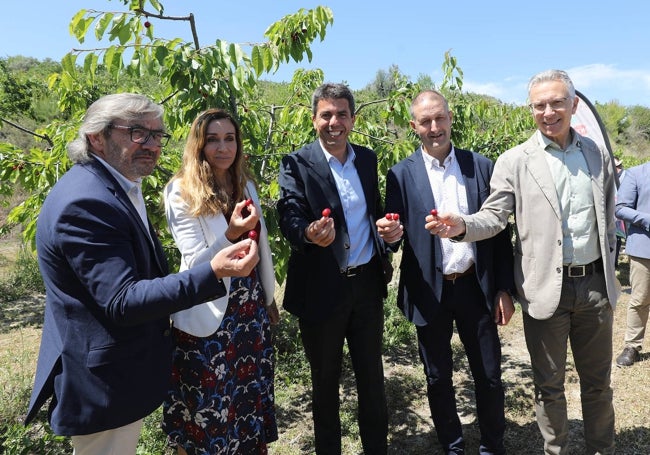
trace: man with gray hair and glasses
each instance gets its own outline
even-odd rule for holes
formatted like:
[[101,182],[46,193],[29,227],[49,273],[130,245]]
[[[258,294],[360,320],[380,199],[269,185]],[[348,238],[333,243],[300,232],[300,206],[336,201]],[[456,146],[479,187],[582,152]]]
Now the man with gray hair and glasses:
[[614,454],[615,421],[610,380],[612,360],[612,333],[613,311],[618,295],[614,270],[615,232],[615,168],[608,152],[571,128],[571,119],[579,102],[572,82],[565,71],[549,70],[533,76],[528,85],[530,108],[538,129],[527,141],[505,152],[497,159],[490,184],[491,193],[479,212],[471,215],[445,214],[427,217],[427,229],[443,237],[472,242],[493,236],[505,227],[511,214],[514,214],[516,231],[515,250],[515,272],[516,298],[522,304],[525,335],[534,377],[536,414],[546,454],[567,454],[569,444],[569,429],[564,385],[569,341],[580,382],[586,454]]
[[169,315],[226,294],[222,278],[228,276],[247,276],[259,260],[256,243],[248,239],[221,250],[210,261],[178,274],[169,275],[162,247],[148,220],[140,187],[142,178],[152,172],[169,137],[163,128],[163,108],[142,95],[123,93],[103,97],[92,104],[86,113],[77,139],[68,145],[69,156],[74,165],[55,185],[43,204],[37,223],[36,243],[39,265],[46,289],[45,318],[34,386],[26,420],[29,424],[49,397],[49,422],[55,434],[71,436],[75,455],[135,455],[143,419],[160,405],[166,395],[171,374],[172,344]]

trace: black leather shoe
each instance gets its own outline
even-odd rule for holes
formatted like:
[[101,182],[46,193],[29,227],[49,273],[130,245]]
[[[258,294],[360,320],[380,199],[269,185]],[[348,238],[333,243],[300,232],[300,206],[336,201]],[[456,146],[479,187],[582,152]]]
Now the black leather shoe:
[[635,348],[631,347],[625,347],[622,353],[617,357],[616,361],[617,365],[621,367],[630,366],[636,362],[640,360],[640,354]]

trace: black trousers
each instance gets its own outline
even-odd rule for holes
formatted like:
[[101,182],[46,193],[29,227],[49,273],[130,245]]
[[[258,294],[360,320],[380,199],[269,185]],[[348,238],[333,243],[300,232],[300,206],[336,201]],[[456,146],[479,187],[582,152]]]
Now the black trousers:
[[504,454],[503,438],[505,427],[504,404],[504,394],[501,378],[501,348],[496,325],[485,304],[485,298],[473,273],[455,280],[443,282],[442,309],[428,325],[417,327],[419,350],[427,380],[427,393],[433,421],[439,441],[447,454],[464,453],[464,443],[461,424],[457,411],[455,392],[452,380],[453,370],[453,361],[451,343],[454,322],[465,349],[475,386],[476,408],[481,436],[479,454]]
[[345,301],[337,312],[325,320],[315,322],[301,319],[299,323],[303,345],[311,368],[312,388],[312,407],[314,426],[316,455],[341,454],[341,428],[339,410],[339,385],[342,368],[343,344],[347,341],[357,387],[359,413],[358,417],[361,440],[365,454],[380,455],[387,453],[387,414],[382,361],[383,299],[375,280],[383,280],[381,266],[376,260],[358,276],[346,278]]

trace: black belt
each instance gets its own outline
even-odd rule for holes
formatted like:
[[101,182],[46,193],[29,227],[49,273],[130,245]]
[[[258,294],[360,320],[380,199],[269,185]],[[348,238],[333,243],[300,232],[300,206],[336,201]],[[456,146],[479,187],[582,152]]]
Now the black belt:
[[370,263],[369,261],[368,263],[356,266],[346,267],[348,268],[342,269],[341,270],[341,274],[346,277],[348,277],[348,278],[357,276],[361,274],[369,267]]
[[475,267],[473,263],[468,269],[462,272],[457,272],[449,274],[443,275],[443,279],[446,280],[450,281],[455,282],[456,279],[473,274],[475,270]]
[[603,260],[599,259],[591,263],[585,265],[581,265],[563,266],[563,276],[570,278],[577,278],[582,277],[593,274],[597,272],[603,272],[603,266],[602,261]]

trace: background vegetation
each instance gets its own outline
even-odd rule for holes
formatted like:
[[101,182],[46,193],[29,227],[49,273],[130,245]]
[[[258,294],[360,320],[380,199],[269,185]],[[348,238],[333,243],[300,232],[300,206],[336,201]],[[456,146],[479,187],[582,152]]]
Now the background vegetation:
[[[263,209],[269,227],[278,283],[283,283],[289,249],[277,229],[275,206],[278,194],[277,172],[281,157],[315,138],[311,124],[310,95],[323,80],[322,70],[297,70],[289,83],[270,83],[263,78],[283,63],[311,58],[310,43],[326,37],[327,28],[335,18],[326,6],[296,12],[267,27],[264,42],[241,45],[199,35],[191,14],[184,18],[194,37],[189,43],[174,37],[156,36],[155,22],[169,19],[158,0],[122,0],[123,13],[82,10],[71,20],[70,28],[81,44],[89,32],[108,43],[105,48],[71,52],[58,62],[21,56],[0,57],[0,242],[0,328],[0,454],[63,453],[69,442],[50,433],[44,411],[36,424],[24,429],[21,423],[29,397],[42,317],[42,285],[34,259],[33,244],[35,223],[41,204],[51,187],[70,165],[64,147],[74,136],[85,109],[101,95],[119,91],[145,93],[165,106],[165,122],[174,139],[167,147],[154,174],[145,180],[144,190],[149,214],[166,248],[171,264],[179,260],[161,211],[161,189],[179,165],[185,136],[195,115],[208,107],[224,107],[240,118],[250,164],[258,178]],[[434,81],[424,74],[411,81],[395,65],[378,71],[364,89],[356,91],[357,120],[351,140],[376,150],[382,178],[393,164],[412,153],[418,142],[407,127],[409,102],[420,89],[434,87],[446,94],[454,111],[453,143],[493,158],[530,135],[535,128],[528,110],[490,97],[463,91],[463,72],[454,55],[441,55],[442,81]],[[386,304],[387,383],[394,415],[395,447],[419,454],[412,447],[431,447],[432,436],[423,393],[423,385],[413,340],[413,328],[398,315],[392,293]],[[274,445],[273,453],[308,453],[311,447],[308,402],[309,378],[294,320],[286,314],[275,333],[278,356],[277,394],[283,442]],[[613,101],[595,105],[607,128],[614,151],[628,167],[648,159],[650,152],[650,109],[640,106],[623,106]],[[522,375],[514,380],[509,420],[530,428],[530,392],[521,388],[530,382],[524,352],[515,365]],[[343,405],[347,453],[357,452],[353,386],[345,382],[346,398]],[[158,427],[159,415],[148,418],[140,453],[164,453],[164,442]],[[459,344],[459,375],[466,371]],[[648,440],[646,424],[636,434]],[[527,441],[536,437],[536,428],[529,435],[523,434]],[[412,406],[421,413],[407,411]]]

